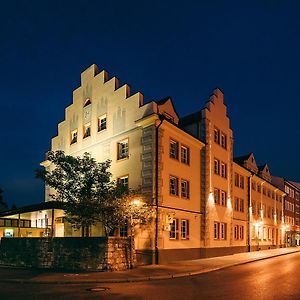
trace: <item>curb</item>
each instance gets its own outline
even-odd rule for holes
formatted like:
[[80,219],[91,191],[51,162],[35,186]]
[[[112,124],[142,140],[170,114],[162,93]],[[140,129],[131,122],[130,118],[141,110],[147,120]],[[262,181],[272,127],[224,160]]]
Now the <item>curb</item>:
[[160,280],[172,279],[186,277],[195,276],[216,271],[221,270],[240,265],[244,265],[253,262],[264,260],[275,257],[282,256],[295,253],[300,252],[300,249],[292,252],[282,253],[270,256],[252,259],[246,261],[234,263],[218,267],[197,271],[164,275],[140,277],[135,278],[135,277],[115,279],[76,280],[71,281],[63,280],[58,280],[54,281],[46,280],[15,279],[0,279],[0,283],[9,283],[32,284],[54,284],[59,285],[65,284],[69,285],[76,284],[84,284],[107,283],[119,283],[138,282]]

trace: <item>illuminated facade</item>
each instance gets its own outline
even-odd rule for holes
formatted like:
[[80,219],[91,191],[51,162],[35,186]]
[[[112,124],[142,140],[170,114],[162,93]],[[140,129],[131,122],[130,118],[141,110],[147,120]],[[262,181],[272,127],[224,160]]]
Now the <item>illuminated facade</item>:
[[[58,134],[52,139],[51,150],[63,150],[67,155],[80,156],[87,151],[98,161],[111,160],[111,172],[114,180],[118,180],[131,188],[141,188],[143,194],[147,195],[153,206],[154,220],[150,226],[135,228],[135,244],[139,263],[164,263],[169,261],[223,255],[253,250],[273,248],[284,245],[283,201],[284,191],[271,183],[268,166],[257,167],[253,154],[233,160],[233,134],[221,90],[216,89],[203,109],[198,112],[182,118],[178,116],[170,98],[144,103],[143,96],[140,92],[131,95],[129,86],[125,84],[119,88],[118,78],[108,79],[108,74],[104,71],[99,72],[97,65],[92,65],[81,74],[81,86],[73,92],[73,103],[65,109],[65,118],[58,126]],[[44,219],[41,228],[15,231],[14,236],[39,236],[81,236],[80,230],[75,231],[63,218],[63,211],[51,206],[49,194],[54,192],[46,188],[45,197],[48,208],[39,207],[39,219]],[[25,211],[17,211],[4,215],[19,220],[26,217],[32,223],[36,222],[35,212],[29,208]],[[92,236],[100,236],[104,234],[101,223],[90,230]],[[52,167],[47,160],[41,164],[48,169]],[[117,231],[120,236],[127,233],[123,231]]]
[[298,183],[286,180],[280,177],[272,176],[272,183],[277,186],[281,189],[285,191],[286,195],[284,202],[284,222],[286,231],[285,242],[287,246],[300,246],[300,184]]

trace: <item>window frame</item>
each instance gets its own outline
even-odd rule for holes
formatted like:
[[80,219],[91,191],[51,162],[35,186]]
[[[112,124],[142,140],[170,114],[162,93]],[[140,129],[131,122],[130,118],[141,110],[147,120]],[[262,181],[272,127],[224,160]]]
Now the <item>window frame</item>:
[[[101,132],[107,129],[107,115],[106,113],[98,117],[97,121],[98,123],[97,122],[97,127],[98,131],[96,132]],[[101,128],[101,121],[104,120],[105,118],[105,128]]]
[[[123,139],[118,142],[117,143],[117,161],[124,160],[124,159],[128,159],[129,157],[129,138],[124,138],[126,139]],[[122,154],[123,149],[123,145],[126,145],[127,143],[127,147],[124,148],[127,149],[125,153],[124,151],[125,154]]]

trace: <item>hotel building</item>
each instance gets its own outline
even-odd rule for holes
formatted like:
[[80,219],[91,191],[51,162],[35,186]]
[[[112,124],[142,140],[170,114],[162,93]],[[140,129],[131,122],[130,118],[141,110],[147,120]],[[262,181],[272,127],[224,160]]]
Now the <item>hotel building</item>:
[[[97,65],[92,65],[81,74],[81,86],[74,91],[72,104],[65,109],[65,120],[58,124],[58,133],[51,141],[51,151],[62,150],[68,155],[80,156],[87,152],[98,161],[111,160],[111,172],[114,180],[118,180],[130,188],[140,188],[153,207],[154,217],[152,224],[135,228],[135,246],[139,263],[165,263],[170,261],[214,256],[283,246],[285,233],[283,214],[284,190],[272,184],[268,166],[257,167],[253,154],[240,158],[233,159],[233,135],[222,91],[217,88],[202,110],[182,118],[178,116],[170,97],[157,101],[144,102],[142,93],[131,94],[129,84],[120,85],[116,76],[110,79],[105,71],[99,71]],[[65,221],[63,213],[58,204],[52,201],[49,195],[54,191],[46,187],[45,192],[45,203],[19,209],[1,214],[0,222],[3,222],[3,235],[19,237],[28,236],[81,236],[80,230],[76,231]],[[99,224],[91,228],[91,236],[104,236],[103,227]],[[47,160],[41,163],[48,171],[53,167]],[[118,231],[118,235],[126,235],[125,231]]]

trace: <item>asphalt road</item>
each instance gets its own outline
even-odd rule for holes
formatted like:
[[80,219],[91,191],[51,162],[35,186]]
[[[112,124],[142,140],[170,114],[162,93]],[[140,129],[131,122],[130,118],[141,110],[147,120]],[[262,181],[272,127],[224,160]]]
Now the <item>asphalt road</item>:
[[108,284],[95,284],[79,285],[67,284],[61,285],[5,283],[0,283],[0,300],[5,299],[9,300],[18,299],[37,299],[41,300],[52,299],[58,300],[63,299],[162,299],[178,299],[182,300],[193,299],[278,299],[300,299],[300,252],[296,253],[272,258],[234,267],[197,276],[166,280],[162,280],[143,282]]

